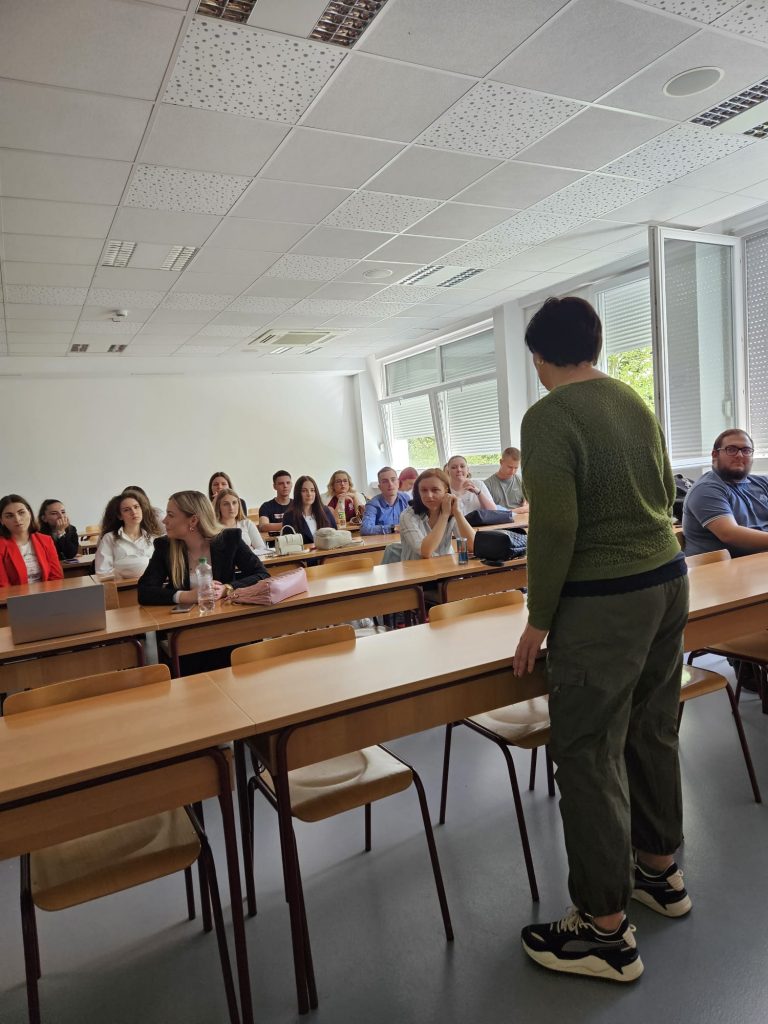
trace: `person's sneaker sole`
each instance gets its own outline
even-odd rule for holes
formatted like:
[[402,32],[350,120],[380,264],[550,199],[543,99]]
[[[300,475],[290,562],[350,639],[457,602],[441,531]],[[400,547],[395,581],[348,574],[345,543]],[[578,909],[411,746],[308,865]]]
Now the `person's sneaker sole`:
[[631,896],[632,899],[644,905],[663,916],[673,918],[684,916],[692,910],[692,902],[690,896],[686,894],[681,900],[667,905],[666,906],[657,901],[652,894],[642,889],[634,889]]
[[627,983],[637,980],[644,971],[644,966],[639,956],[620,971],[613,967],[602,958],[593,956],[589,956],[576,960],[561,960],[553,953],[549,951],[537,951],[528,946],[523,939],[522,944],[527,954],[539,965],[548,969],[564,973],[575,974],[622,983]]

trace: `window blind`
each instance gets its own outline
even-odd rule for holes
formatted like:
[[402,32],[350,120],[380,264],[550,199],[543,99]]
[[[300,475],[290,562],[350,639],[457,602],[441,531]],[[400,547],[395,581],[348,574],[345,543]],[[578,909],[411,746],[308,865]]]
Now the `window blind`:
[[604,289],[599,294],[606,354],[612,354],[652,345],[652,323],[649,279],[645,277],[619,286]]
[[462,454],[468,456],[482,454],[496,454],[501,451],[497,382],[493,379],[446,390],[442,395],[449,454]]
[[443,380],[447,382],[485,373],[494,372],[496,367],[495,348],[493,331],[489,330],[465,339],[442,346],[440,350]]
[[393,440],[407,440],[414,437],[435,437],[435,432],[431,414],[429,399],[427,395],[404,398],[394,403],[388,403],[386,407],[389,412]]
[[745,240],[746,302],[747,372],[750,427],[757,454],[764,457],[768,452],[768,231]]
[[387,394],[391,396],[410,391],[430,387],[440,382],[440,374],[437,349],[433,349],[428,351],[386,364],[385,369]]

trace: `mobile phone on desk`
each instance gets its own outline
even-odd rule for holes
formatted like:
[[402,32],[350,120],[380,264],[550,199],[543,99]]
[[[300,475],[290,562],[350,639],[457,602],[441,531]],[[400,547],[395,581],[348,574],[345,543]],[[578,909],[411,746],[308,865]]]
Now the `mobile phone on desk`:
[[189,605],[175,605],[171,610],[171,614],[182,614],[190,612],[194,609],[197,608],[197,604],[191,604]]

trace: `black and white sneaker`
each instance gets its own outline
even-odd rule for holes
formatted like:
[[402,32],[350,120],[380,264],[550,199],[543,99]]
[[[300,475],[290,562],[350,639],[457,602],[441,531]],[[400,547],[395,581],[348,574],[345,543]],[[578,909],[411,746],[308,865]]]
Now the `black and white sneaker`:
[[644,967],[639,955],[632,928],[625,917],[616,930],[608,933],[598,930],[587,915],[583,915],[575,908],[570,908],[565,917],[559,921],[543,924],[532,924],[523,929],[521,935],[523,947],[532,960],[549,969],[621,982],[632,982],[642,974]]
[[663,872],[655,874],[643,867],[636,860],[634,886],[632,898],[665,917],[679,917],[688,913],[692,907],[692,902],[683,882],[683,875],[675,862]]

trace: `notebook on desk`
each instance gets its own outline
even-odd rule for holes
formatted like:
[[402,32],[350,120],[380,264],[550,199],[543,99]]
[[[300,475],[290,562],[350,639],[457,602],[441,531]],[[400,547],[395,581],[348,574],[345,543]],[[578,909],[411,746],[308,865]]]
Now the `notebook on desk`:
[[94,585],[80,588],[61,590],[8,598],[7,603],[8,621],[14,643],[24,643],[106,629],[106,617],[104,586]]

